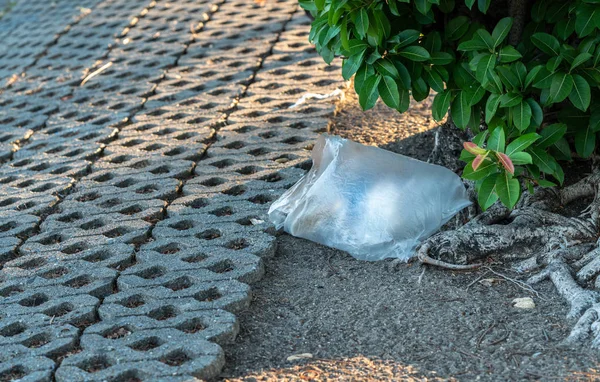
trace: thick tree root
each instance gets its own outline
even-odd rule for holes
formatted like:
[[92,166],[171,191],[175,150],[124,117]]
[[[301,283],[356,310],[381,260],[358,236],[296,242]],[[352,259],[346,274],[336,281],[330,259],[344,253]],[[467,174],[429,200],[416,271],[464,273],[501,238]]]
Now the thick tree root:
[[[494,206],[457,229],[438,233],[427,240],[418,248],[417,257],[422,263],[455,270],[467,270],[479,267],[485,263],[487,258],[495,258],[499,260],[519,260],[513,268],[519,272],[538,272],[529,278],[528,283],[534,284],[544,280],[551,280],[559,294],[570,304],[567,318],[578,321],[564,343],[568,345],[579,344],[591,338],[592,346],[600,349],[600,292],[593,289],[600,289],[600,191],[600,170],[578,182],[559,191],[539,190],[533,195],[525,196],[512,212],[499,205]],[[563,216],[557,212],[570,202],[583,200],[587,197],[594,200],[578,217]]]

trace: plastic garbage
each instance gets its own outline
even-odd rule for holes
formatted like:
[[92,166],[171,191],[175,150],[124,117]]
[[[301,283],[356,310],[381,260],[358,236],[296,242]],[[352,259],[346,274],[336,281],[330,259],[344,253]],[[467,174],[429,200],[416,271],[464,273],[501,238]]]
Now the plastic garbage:
[[451,171],[443,167],[427,163],[371,146],[366,146],[335,136],[321,135],[312,152],[313,165],[309,172],[272,204],[269,210],[269,217],[278,229],[282,228],[291,235],[346,251],[358,259],[371,261],[389,258],[409,259],[420,242],[434,233],[453,216],[471,203],[461,179]]

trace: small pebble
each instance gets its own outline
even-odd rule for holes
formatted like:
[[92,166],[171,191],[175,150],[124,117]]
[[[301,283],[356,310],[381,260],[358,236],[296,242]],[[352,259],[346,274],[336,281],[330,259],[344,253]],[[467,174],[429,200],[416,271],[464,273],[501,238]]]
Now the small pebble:
[[532,298],[528,297],[523,297],[525,298],[516,298],[512,301],[513,307],[523,309],[534,309],[536,305],[535,304]]

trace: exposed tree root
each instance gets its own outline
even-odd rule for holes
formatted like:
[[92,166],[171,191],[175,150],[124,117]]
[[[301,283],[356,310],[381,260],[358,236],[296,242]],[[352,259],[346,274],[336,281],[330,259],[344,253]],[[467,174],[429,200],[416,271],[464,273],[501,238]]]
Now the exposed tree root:
[[[417,251],[419,262],[455,270],[467,270],[482,266],[489,257],[505,260],[519,260],[513,268],[520,272],[538,272],[527,281],[532,284],[549,279],[555,286],[559,294],[568,302],[570,307],[567,317],[577,322],[565,343],[571,345],[591,338],[592,346],[600,348],[600,292],[593,289],[600,289],[600,249],[599,245],[600,215],[600,171],[596,170],[591,175],[576,183],[560,190],[538,190],[532,195],[525,195],[512,212],[498,204],[477,216],[457,229],[441,232],[425,241]],[[561,215],[558,211],[564,210],[564,206],[575,201],[581,201],[587,198],[593,199],[589,206],[576,217]]]

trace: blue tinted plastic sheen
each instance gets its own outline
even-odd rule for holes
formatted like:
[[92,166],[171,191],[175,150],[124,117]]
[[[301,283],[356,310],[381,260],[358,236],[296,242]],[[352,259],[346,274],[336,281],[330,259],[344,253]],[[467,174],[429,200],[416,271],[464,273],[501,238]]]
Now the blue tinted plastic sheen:
[[290,234],[348,252],[357,259],[372,261],[387,258],[396,258],[407,260],[414,255],[415,249],[420,242],[433,234],[454,215],[470,204],[466,190],[460,178],[450,170],[371,146],[366,146],[335,136],[321,135],[312,152],[313,165],[309,172],[272,204],[268,216],[278,229],[282,228]]

